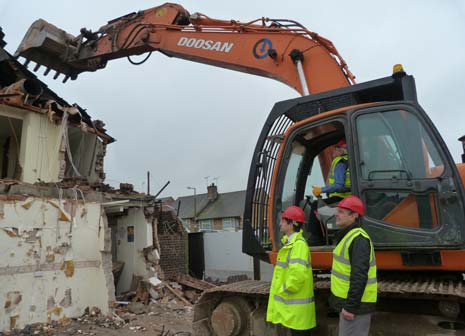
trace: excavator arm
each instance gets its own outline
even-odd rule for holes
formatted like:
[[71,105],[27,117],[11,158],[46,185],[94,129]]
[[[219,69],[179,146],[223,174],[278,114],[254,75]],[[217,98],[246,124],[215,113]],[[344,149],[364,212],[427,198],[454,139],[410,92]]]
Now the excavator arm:
[[138,64],[130,59],[130,56],[143,54],[158,51],[170,57],[174,57],[275,79],[288,85],[304,95],[352,85],[355,81],[345,62],[337,51],[332,42],[306,29],[295,21],[263,18],[246,23],[233,20],[227,21],[212,19],[200,13],[191,14],[178,4],[167,3],[160,6],[126,15],[110,21],[96,32],[83,28],[78,36],[74,36],[40,19],[32,24],[15,54],[26,58],[26,65],[31,61],[36,62],[35,71],[42,65],[46,67],[45,74],[52,70],[56,71],[54,79],[63,74],[65,83],[69,78],[74,79],[82,72],[99,70],[105,67],[108,61],[119,58],[128,57],[133,64]]

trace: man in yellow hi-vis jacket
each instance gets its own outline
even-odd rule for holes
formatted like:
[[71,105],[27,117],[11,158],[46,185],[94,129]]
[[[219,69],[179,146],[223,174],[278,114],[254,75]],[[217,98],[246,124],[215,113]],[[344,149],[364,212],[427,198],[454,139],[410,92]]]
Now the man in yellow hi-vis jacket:
[[310,330],[316,326],[315,307],[313,288],[313,277],[309,247],[302,235],[301,225],[305,222],[305,218],[303,210],[296,206],[290,206],[281,214],[280,231],[285,234],[282,240],[282,248],[279,250],[272,280],[271,286],[266,321],[275,324],[279,324],[291,330],[291,336],[310,335]]
[[368,336],[370,327],[371,315],[375,310],[377,298],[377,270],[373,244],[368,234],[359,224],[357,219],[364,214],[364,203],[357,197],[352,195],[345,198],[340,202],[335,216],[337,225],[342,229],[336,237],[336,246],[333,252],[333,260],[331,276],[331,287],[330,304],[333,309],[340,313],[339,328],[339,336]]
[[324,245],[326,241],[322,227],[325,226],[317,219],[318,208],[324,205],[332,205],[339,202],[345,198],[351,195],[351,184],[349,162],[347,151],[347,143],[344,137],[334,145],[333,154],[333,160],[331,164],[328,179],[328,184],[325,186],[313,186],[313,193],[317,198],[321,196],[322,193],[326,193],[327,198],[322,198],[320,203],[317,199],[310,204],[311,208],[309,219],[309,231],[311,234],[309,241],[310,246]]

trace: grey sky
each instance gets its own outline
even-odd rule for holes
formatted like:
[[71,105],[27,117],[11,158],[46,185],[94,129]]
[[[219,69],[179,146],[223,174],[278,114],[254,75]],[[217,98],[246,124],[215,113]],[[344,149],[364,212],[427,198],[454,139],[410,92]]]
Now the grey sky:
[[[109,134],[117,138],[117,142],[108,146],[106,161],[107,183],[116,184],[119,180],[134,183],[137,189],[146,188],[144,182],[147,169],[152,172],[151,190],[156,191],[170,179],[170,184],[161,196],[179,196],[192,194],[185,186],[195,186],[198,194],[206,191],[206,175],[211,183],[216,176],[220,192],[245,189],[252,152],[264,121],[276,101],[297,97],[297,93],[283,84],[272,80],[153,54],[147,62],[140,66],[131,65],[126,59],[111,61],[103,71],[82,74],[78,80],[63,84],[50,76],[41,78],[53,90],[71,103],[77,102],[94,117],[105,121]],[[416,77],[419,100],[442,135],[456,161],[460,161],[461,147],[457,138],[465,134],[462,102],[465,92],[465,6],[462,1],[428,1],[422,0],[379,2],[375,1],[279,1],[271,0],[201,1],[185,0],[179,3],[191,12],[200,12],[214,18],[247,21],[264,16],[293,19],[332,41],[360,82],[390,75],[393,64],[402,63],[408,73]],[[156,6],[164,2],[115,0],[110,1],[0,0],[1,25],[6,36],[7,50],[13,54],[30,24],[36,19],[42,18],[74,35],[83,27],[96,30],[109,20],[131,12]]]

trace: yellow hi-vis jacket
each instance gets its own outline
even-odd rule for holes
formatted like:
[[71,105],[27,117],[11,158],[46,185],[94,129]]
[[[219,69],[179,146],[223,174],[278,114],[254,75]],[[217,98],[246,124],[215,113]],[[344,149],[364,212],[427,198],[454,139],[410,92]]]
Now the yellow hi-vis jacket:
[[328,181],[329,185],[333,185],[335,182],[335,169],[337,164],[342,161],[346,161],[347,167],[346,171],[345,172],[345,177],[344,186],[349,191],[343,192],[333,192],[328,195],[328,197],[338,196],[339,197],[344,198],[349,196],[353,193],[350,191],[351,185],[350,174],[350,170],[347,163],[348,159],[348,155],[343,155],[341,156],[337,156],[337,157],[333,159],[330,169],[330,172],[328,177]]
[[283,247],[279,250],[271,284],[266,321],[275,324],[280,324],[288,328],[296,330],[307,330],[316,327],[315,307],[313,285],[313,274],[311,264],[310,250],[302,235],[302,230],[292,237],[290,241],[286,245],[287,235],[282,238]]
[[358,227],[349,231],[341,240],[337,245],[333,252],[333,258],[331,278],[331,293],[335,296],[343,299],[347,299],[350,286],[351,266],[350,262],[349,249],[352,242],[357,236],[361,235],[369,240],[370,244],[370,266],[368,272],[368,277],[364,292],[360,302],[373,303],[377,302],[377,271],[373,244],[366,231]]

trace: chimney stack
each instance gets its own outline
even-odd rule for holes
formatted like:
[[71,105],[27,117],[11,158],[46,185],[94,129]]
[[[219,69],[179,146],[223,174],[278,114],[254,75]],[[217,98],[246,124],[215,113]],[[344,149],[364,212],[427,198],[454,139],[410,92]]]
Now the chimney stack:
[[217,199],[218,195],[217,186],[213,183],[207,187],[208,196],[208,200],[211,201],[213,201]]

